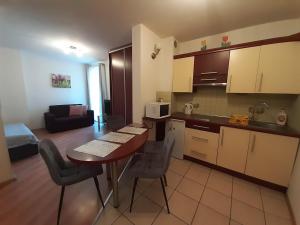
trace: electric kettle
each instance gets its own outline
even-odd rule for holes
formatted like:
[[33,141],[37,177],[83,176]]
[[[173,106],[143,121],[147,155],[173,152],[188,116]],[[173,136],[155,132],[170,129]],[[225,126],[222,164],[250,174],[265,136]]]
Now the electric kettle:
[[191,103],[186,103],[185,106],[185,114],[190,115],[192,114],[193,106],[193,104]]

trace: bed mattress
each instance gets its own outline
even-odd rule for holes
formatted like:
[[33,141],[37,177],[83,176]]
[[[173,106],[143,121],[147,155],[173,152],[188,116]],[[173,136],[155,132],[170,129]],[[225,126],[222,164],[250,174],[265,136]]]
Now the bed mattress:
[[22,146],[29,144],[38,144],[38,140],[36,136],[32,133],[30,129],[25,126],[25,124],[21,123],[17,123],[15,124],[8,124],[4,126],[4,130],[5,136],[7,143],[8,149]]

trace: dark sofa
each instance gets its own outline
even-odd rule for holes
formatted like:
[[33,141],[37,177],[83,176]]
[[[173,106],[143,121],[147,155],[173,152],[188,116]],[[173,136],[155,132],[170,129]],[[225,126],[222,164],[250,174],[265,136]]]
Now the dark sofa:
[[[92,110],[87,110],[87,115],[81,116],[69,116],[70,106],[71,105],[52,105],[50,106],[49,107],[49,112],[44,113],[45,124],[46,128],[49,132],[57,132],[62,131],[79,128],[83,127],[92,126],[94,123],[94,111]],[[80,104],[71,104],[74,105],[82,105]]]

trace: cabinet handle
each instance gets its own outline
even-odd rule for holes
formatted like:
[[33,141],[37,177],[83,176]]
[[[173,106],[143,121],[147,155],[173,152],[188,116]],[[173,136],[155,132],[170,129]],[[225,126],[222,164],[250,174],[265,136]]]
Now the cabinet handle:
[[210,127],[197,125],[193,125],[193,127],[197,128],[206,129],[210,129]]
[[199,137],[192,136],[192,138],[193,140],[203,142],[208,143],[208,139]]
[[218,72],[214,71],[212,72],[202,72],[201,75],[205,75],[214,74],[218,74]]
[[232,75],[230,75],[229,80],[229,84],[227,90],[227,92],[230,92],[231,88],[232,79]]
[[201,81],[216,81],[218,79],[214,78],[202,78]]
[[224,134],[224,130],[222,128],[221,130],[221,146],[223,146]]
[[260,79],[259,88],[259,92],[261,92],[262,88],[263,77],[264,75],[262,72]]
[[254,133],[252,141],[251,152],[254,152],[256,140],[256,136]]

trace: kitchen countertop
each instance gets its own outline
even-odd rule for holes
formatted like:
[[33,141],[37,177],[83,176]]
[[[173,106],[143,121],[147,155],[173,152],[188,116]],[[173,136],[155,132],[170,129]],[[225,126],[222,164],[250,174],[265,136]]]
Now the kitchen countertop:
[[249,121],[249,123],[247,126],[236,124],[229,123],[229,118],[224,116],[213,116],[197,114],[187,115],[183,113],[179,112],[177,112],[172,114],[171,118],[176,119],[188,121],[200,121],[204,124],[212,124],[222,126],[237,128],[249,130],[254,131],[280,135],[300,138],[300,132],[288,126],[280,126],[276,124],[256,121]]

